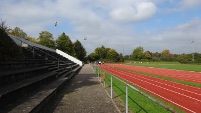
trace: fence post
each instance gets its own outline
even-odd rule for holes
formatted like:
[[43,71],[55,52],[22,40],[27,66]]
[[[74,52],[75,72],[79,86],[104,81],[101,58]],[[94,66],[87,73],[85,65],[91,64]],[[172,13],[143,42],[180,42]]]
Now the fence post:
[[111,100],[113,98],[112,95],[112,89],[113,91],[112,84],[113,84],[112,81],[112,75],[110,75],[111,77],[111,81],[110,79],[111,83]]
[[126,83],[126,113],[128,113],[128,85]]
[[101,75],[102,72],[100,68],[99,69],[99,80],[101,83],[101,78],[102,80]]
[[98,75],[98,79],[100,79],[99,70],[99,68],[97,68],[98,70],[97,69],[98,73],[97,71]]
[[97,75],[97,66],[95,66],[95,72]]
[[104,89],[105,87],[105,78],[104,80]]

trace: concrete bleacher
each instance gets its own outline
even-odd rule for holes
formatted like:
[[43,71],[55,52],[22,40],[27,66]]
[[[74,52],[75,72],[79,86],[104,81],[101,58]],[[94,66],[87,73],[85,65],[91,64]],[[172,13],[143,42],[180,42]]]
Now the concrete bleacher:
[[37,44],[32,44],[32,42],[24,41],[24,39],[20,39],[12,36],[16,42],[20,45],[22,43],[26,43],[27,45],[26,47],[22,47],[23,52],[26,60],[22,62],[0,62],[0,113],[8,112],[13,113],[26,113],[31,112],[35,113],[42,112],[48,109],[49,105],[58,95],[64,86],[73,76],[79,72],[82,66],[70,60],[64,56],[59,55],[55,51],[42,46],[38,46]]

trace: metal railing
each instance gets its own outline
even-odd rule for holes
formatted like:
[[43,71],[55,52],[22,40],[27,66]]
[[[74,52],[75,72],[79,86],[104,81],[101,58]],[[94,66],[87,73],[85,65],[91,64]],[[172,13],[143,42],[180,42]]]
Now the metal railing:
[[[179,112],[169,106],[153,98],[147,94],[141,91],[128,83],[124,81],[116,76],[111,74],[111,73],[104,70],[104,73],[105,72],[107,72],[110,76],[110,98],[113,99],[113,91],[112,93],[113,89],[113,78],[115,78],[124,84],[125,84],[126,88],[125,89],[126,93],[125,91],[126,95],[126,113],[128,113],[128,99],[129,97],[128,88],[130,88],[135,91],[139,93],[145,97],[149,99],[155,103],[159,105],[164,108],[173,113],[177,113]],[[93,66],[94,68],[93,67],[95,74],[97,71],[97,76],[100,81],[100,74],[102,69],[103,71],[103,69],[98,68],[98,66]]]
[[[58,61],[57,68],[58,71],[57,71],[59,74],[59,70],[60,66],[59,67],[60,63],[61,62],[62,62],[67,65],[68,65],[65,61],[61,60],[60,59],[53,56],[49,54],[48,53],[41,50],[42,49],[46,50],[51,52],[55,52],[55,53],[57,52],[53,49],[40,45],[29,41],[22,38],[15,37],[11,35],[9,35],[13,40],[14,42],[15,40],[15,43],[21,46],[24,44],[26,44],[29,46],[27,47],[32,47],[33,59],[35,57],[36,51],[34,50],[37,50],[45,54],[46,56],[45,61],[46,59],[46,63],[48,59],[47,60],[47,56],[51,57],[57,60]],[[69,73],[72,73],[72,65],[70,65],[71,67],[71,71],[70,69],[71,72]],[[41,49],[39,49],[40,47]]]
[[25,39],[16,37],[12,35],[9,35],[11,39],[12,38],[16,43],[16,44],[21,45],[24,43],[32,47],[36,47],[39,48],[52,52],[54,52],[68,59],[69,60],[70,60],[75,63],[81,66],[83,65],[83,62],[65,53],[60,50],[57,49],[55,50],[39,44],[29,41]]

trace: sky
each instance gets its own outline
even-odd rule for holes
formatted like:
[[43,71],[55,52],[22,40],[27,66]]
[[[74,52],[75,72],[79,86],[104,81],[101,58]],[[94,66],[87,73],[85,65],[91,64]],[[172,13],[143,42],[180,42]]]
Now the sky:
[[[72,42],[79,40],[86,50],[88,54],[92,53],[98,47],[105,46],[105,47],[114,49],[119,53],[126,55],[131,54],[134,49],[140,46],[144,48],[144,51],[157,52],[161,52],[166,49],[170,50],[170,53],[177,54],[197,52],[201,54],[201,0],[0,0],[0,18],[6,21],[6,25],[12,28],[19,27],[30,36],[38,38],[41,31],[48,31],[53,34],[53,37],[57,37],[64,32],[65,34],[69,35]],[[55,22],[57,22],[57,26],[55,26]],[[87,36],[87,40],[83,39]]]

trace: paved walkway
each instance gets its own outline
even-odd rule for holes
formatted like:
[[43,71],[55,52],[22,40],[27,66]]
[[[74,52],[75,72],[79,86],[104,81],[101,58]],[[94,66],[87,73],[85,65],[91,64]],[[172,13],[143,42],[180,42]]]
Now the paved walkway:
[[101,85],[89,64],[85,64],[83,68],[81,70],[67,85],[64,92],[63,92],[61,100],[58,105],[54,111],[54,113],[118,113],[120,112],[114,103],[106,92],[103,86]]

